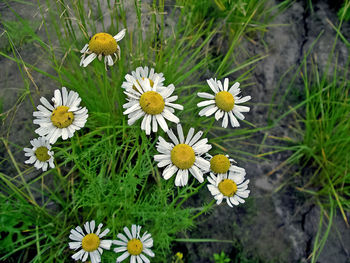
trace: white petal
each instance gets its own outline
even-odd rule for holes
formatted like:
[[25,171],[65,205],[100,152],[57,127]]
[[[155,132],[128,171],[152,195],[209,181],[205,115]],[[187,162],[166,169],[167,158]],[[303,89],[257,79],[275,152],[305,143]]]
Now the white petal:
[[83,255],[85,252],[82,248],[81,250],[76,253],[72,255],[72,258],[76,260],[80,260]]
[[167,109],[165,108],[163,112],[162,111],[162,116],[170,121],[175,123],[179,123],[180,121],[178,117],[177,117]]
[[113,66],[113,60],[110,54],[109,56],[108,54],[107,58],[108,64],[109,66]]
[[186,138],[185,144],[189,144],[189,143],[191,140],[194,133],[194,128],[191,127],[189,130],[189,131]]
[[246,102],[250,100],[251,100],[251,96],[245,96],[245,97],[235,100],[235,104],[238,104]]
[[169,168],[167,168],[164,170],[162,175],[165,180],[167,180],[171,178],[178,169],[175,165],[170,166]]
[[41,96],[40,101],[46,108],[47,108],[52,111],[53,109],[54,111],[54,108],[49,102],[46,98],[42,97]]
[[226,78],[224,80],[224,91],[228,91],[229,80],[230,79]]
[[124,235],[120,233],[117,235],[118,238],[127,243],[128,241],[127,237]]
[[238,83],[237,81],[235,84],[234,82],[234,86],[233,84],[230,89],[229,90],[229,91],[231,94],[235,94],[238,89],[240,85],[239,81]]
[[236,116],[238,119],[243,120],[245,118],[243,114],[236,109],[236,107],[234,107],[232,111],[233,111],[233,112]]
[[114,248],[114,252],[117,253],[122,252],[127,250],[127,246],[124,246],[120,247]]
[[104,249],[109,250],[112,244],[112,240],[101,240],[100,243],[100,247],[102,247]]
[[208,80],[207,81],[207,82],[210,87],[215,94],[219,92],[219,90],[217,86],[217,84],[212,78]]
[[66,105],[68,96],[68,93],[66,87],[62,87],[62,105]]
[[232,111],[229,112],[230,122],[232,127],[239,127],[240,125],[238,121],[234,115],[233,115]]
[[123,228],[123,229],[129,239],[132,239],[133,238],[131,234],[129,229],[126,227]]
[[87,67],[97,56],[97,54],[93,53],[91,54],[85,58],[85,59],[82,64],[83,67]]
[[115,34],[114,38],[117,42],[118,41],[122,40],[124,38],[126,31],[126,29],[121,30],[116,36]]
[[227,128],[228,124],[228,113],[226,112],[225,111],[224,116],[222,123],[222,126],[223,128]]
[[80,247],[81,247],[81,242],[69,242],[69,245],[70,249],[74,249],[75,250]]
[[169,137],[172,141],[173,141],[175,145],[179,144],[179,141],[171,129],[170,130],[169,129],[167,133]]
[[110,230],[107,228],[98,236],[101,238],[107,235],[108,234]]
[[142,254],[140,254],[141,259],[145,262],[143,263],[150,263],[150,261],[147,257]]
[[203,183],[204,180],[203,175],[203,174],[194,164],[190,169],[191,174],[201,183]]
[[184,136],[182,126],[181,124],[177,124],[177,131],[179,139],[179,140],[181,144],[184,143]]
[[161,127],[164,131],[165,132],[169,131],[168,130],[168,126],[166,122],[161,114],[157,114],[155,117],[157,121]]
[[203,101],[197,104],[197,107],[202,107],[207,106],[213,104],[215,104],[215,100],[205,100],[207,101]]
[[86,222],[84,225],[84,227],[87,233],[90,234],[91,233],[90,228],[89,222]]
[[122,254],[122,255],[117,258],[117,262],[121,262],[125,259],[130,255],[127,250],[126,252]]
[[224,115],[224,111],[223,111],[219,109],[215,114],[215,119],[217,120],[221,119]]
[[216,97],[214,95],[207,93],[204,92],[201,92],[197,93],[198,96],[202,98],[210,99],[214,99]]

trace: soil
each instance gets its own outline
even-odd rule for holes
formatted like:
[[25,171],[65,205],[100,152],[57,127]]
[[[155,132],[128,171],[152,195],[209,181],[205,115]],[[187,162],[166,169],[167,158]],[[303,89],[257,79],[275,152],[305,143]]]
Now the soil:
[[[320,214],[320,210],[309,196],[297,191],[296,186],[302,185],[305,174],[297,178],[293,177],[293,167],[286,171],[282,169],[269,174],[287,158],[290,152],[270,156],[269,160],[256,162],[256,160],[239,161],[239,166],[244,167],[250,180],[251,195],[246,204],[232,209],[225,205],[218,206],[209,214],[199,217],[199,225],[191,231],[181,233],[178,237],[197,238],[208,238],[222,240],[230,240],[235,243],[176,243],[174,253],[180,251],[184,253],[187,262],[194,262],[198,263],[213,262],[213,254],[223,251],[233,259],[241,252],[248,258],[253,258],[263,262],[308,262],[314,245]],[[246,114],[247,120],[259,127],[267,125],[268,104],[270,104],[275,93],[274,103],[278,103],[287,88],[294,71],[286,74],[282,82],[280,77],[293,66],[299,65],[305,53],[321,31],[324,31],[313,51],[321,70],[325,70],[329,53],[332,48],[335,32],[330,25],[329,21],[336,25],[336,13],[339,8],[338,2],[319,1],[313,5],[313,11],[307,8],[306,1],[295,1],[292,6],[274,20],[271,24],[283,24],[283,26],[273,26],[262,36],[268,49],[259,44],[246,44],[246,49],[253,55],[267,53],[268,57],[257,64],[252,77],[256,85],[245,88],[243,92],[252,96],[251,112]],[[10,149],[19,163],[23,163],[25,159],[21,149],[28,145],[23,145],[23,141],[28,141],[35,137],[34,130],[36,126],[32,124],[32,116],[33,106],[29,100],[19,101],[19,95],[29,86],[36,106],[41,96],[49,95],[57,88],[51,80],[28,69],[38,89],[37,91],[32,82],[24,83],[15,62],[0,56],[0,95],[4,112],[17,105],[1,128],[1,136],[5,136],[11,143]],[[350,262],[350,232],[340,214],[337,212],[329,237],[317,262],[324,263],[334,262],[341,263]],[[291,136],[289,126],[292,119],[285,118],[275,129],[259,133],[244,146],[249,151],[256,154],[264,151],[248,144],[261,143],[265,135],[284,136]],[[27,43],[19,51],[23,60],[31,64],[39,65],[42,70],[49,72],[50,68],[46,59],[35,45]],[[37,13],[36,1],[32,0],[33,6],[12,2],[10,6],[25,19],[41,21]],[[294,97],[288,98],[288,103],[292,105],[303,97],[303,86],[298,78],[292,88],[296,90]],[[195,199],[190,201],[190,205],[200,206],[204,202],[211,202],[206,188]],[[339,52],[339,64],[344,65],[350,51],[340,43],[336,47]],[[14,15],[5,4],[0,3],[1,19],[15,20]],[[15,175],[15,168],[9,163],[3,163],[0,171]],[[350,27],[348,22],[343,29],[344,36],[349,39]],[[4,34],[0,38],[0,47],[4,46],[7,39]],[[268,139],[265,145],[275,145],[279,142]],[[1,143],[0,156],[6,155],[6,150]],[[27,177],[35,177],[39,172],[35,172]],[[170,19],[167,24],[175,24]],[[133,24],[131,15],[129,22]],[[40,35],[43,31],[37,30]],[[146,18],[144,24],[149,22]]]

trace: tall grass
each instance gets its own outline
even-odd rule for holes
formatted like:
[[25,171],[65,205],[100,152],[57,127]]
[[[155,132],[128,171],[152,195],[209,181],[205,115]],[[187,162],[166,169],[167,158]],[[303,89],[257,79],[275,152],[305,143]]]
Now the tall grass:
[[346,214],[350,209],[350,176],[349,163],[350,139],[349,135],[350,127],[350,99],[349,95],[350,79],[349,73],[350,59],[345,59],[345,64],[338,63],[339,57],[336,47],[339,41],[349,47],[348,42],[342,34],[341,29],[345,14],[350,7],[350,1],[345,1],[343,12],[339,23],[336,27],[328,20],[336,33],[334,42],[323,70],[319,70],[319,62],[316,55],[312,55],[312,47],[317,44],[322,32],[305,55],[303,61],[296,71],[283,98],[280,106],[284,104],[286,98],[290,96],[295,85],[295,79],[300,75],[304,88],[303,92],[304,100],[291,108],[276,120],[279,121],[289,115],[293,115],[294,122],[289,125],[290,133],[294,134],[294,138],[281,138],[275,137],[279,142],[283,141],[284,145],[272,146],[273,151],[263,154],[264,155],[285,151],[289,151],[292,153],[289,158],[277,168],[298,164],[295,176],[308,176],[304,179],[305,185],[297,187],[297,189],[312,196],[315,202],[320,206],[321,212],[319,227],[314,243],[313,250],[309,257],[312,262],[316,262],[321,253],[332,228],[333,217],[338,209],[346,225],[349,226]]

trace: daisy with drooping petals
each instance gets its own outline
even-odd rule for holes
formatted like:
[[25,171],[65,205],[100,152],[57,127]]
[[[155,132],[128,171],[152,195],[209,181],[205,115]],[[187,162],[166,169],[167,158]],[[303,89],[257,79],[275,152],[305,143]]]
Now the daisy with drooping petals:
[[72,137],[75,131],[84,127],[88,117],[88,110],[79,106],[81,101],[81,99],[77,92],[72,91],[68,92],[66,88],[62,86],[62,92],[57,89],[54,93],[54,98],[52,98],[54,105],[51,105],[46,98],[42,97],[39,99],[43,105],[40,105],[36,108],[40,111],[33,112],[33,116],[37,118],[32,123],[40,125],[40,127],[34,131],[41,136],[45,136],[49,143],[54,144],[60,136],[64,140]]
[[[97,57],[101,61],[103,55],[104,57],[104,62],[106,71],[108,66],[112,66],[120,57],[120,48],[117,42],[123,39],[125,35],[126,29],[122,29],[117,35],[113,36],[107,33],[98,33],[91,37],[88,44],[86,44],[80,52],[83,53],[80,64],[80,66],[86,67]],[[113,60],[112,54],[116,58]],[[89,54],[86,58],[84,57]]]
[[209,116],[215,113],[215,119],[218,120],[223,117],[222,127],[225,128],[228,126],[228,122],[229,118],[232,127],[239,127],[240,125],[236,117],[241,120],[245,118],[242,112],[249,112],[250,108],[246,106],[236,105],[238,104],[246,102],[250,100],[252,96],[246,96],[242,98],[237,95],[240,93],[239,85],[240,85],[237,81],[229,90],[229,79],[225,78],[223,86],[220,80],[217,81],[212,78],[206,81],[214,93],[214,95],[208,93],[202,92],[197,93],[198,96],[202,98],[208,99],[197,104],[198,108],[199,107],[207,106],[199,112],[199,116]]
[[120,233],[116,236],[121,240],[114,240],[112,243],[120,247],[118,247],[113,250],[117,253],[124,252],[123,254],[118,257],[116,261],[117,263],[121,262],[129,256],[130,256],[130,262],[133,263],[149,263],[150,261],[144,254],[154,258],[155,254],[151,250],[153,244],[153,240],[150,233],[145,232],[141,238],[140,234],[141,226],[133,225],[132,224],[131,231],[126,227],[124,227],[124,231],[126,235]]
[[209,190],[214,197],[215,200],[217,200],[217,206],[221,203],[223,199],[226,199],[228,205],[231,207],[240,203],[244,203],[246,201],[242,198],[246,198],[249,196],[250,190],[247,190],[248,186],[249,180],[245,180],[244,174],[240,173],[237,173],[230,171],[224,174],[218,174],[216,177],[212,172],[207,178],[209,182],[207,186]]
[[162,175],[166,181],[173,176],[177,171],[175,182],[175,186],[185,186],[188,182],[188,175],[189,171],[201,184],[204,181],[203,174],[209,171],[210,163],[200,156],[209,151],[212,146],[206,143],[209,141],[206,138],[199,140],[203,133],[201,130],[194,135],[194,128],[190,128],[186,138],[184,136],[181,124],[177,124],[177,128],[178,138],[176,137],[171,129],[167,133],[173,143],[168,143],[160,135],[157,144],[157,149],[161,154],[154,156],[154,160],[158,162],[158,167],[162,167],[167,166],[164,170]]
[[236,161],[227,155],[219,154],[212,156],[210,154],[206,154],[207,158],[210,162],[210,170],[215,174],[224,174],[230,171],[234,173],[238,173],[244,176],[246,175],[245,169],[237,166],[232,163],[236,163]]
[[149,70],[147,66],[143,67],[145,68],[140,67],[136,68],[136,70],[131,72],[132,75],[128,74],[125,77],[126,81],[124,81],[121,87],[125,89],[129,89],[132,88],[136,91],[138,92],[137,88],[134,86],[133,82],[135,82],[136,81],[140,86],[140,80],[142,80],[149,79],[150,85],[152,88],[154,85],[154,81],[155,83],[156,79],[159,87],[163,86],[163,83],[165,79],[163,76],[163,73],[155,73],[153,67]]
[[34,166],[37,170],[39,169],[43,169],[41,170],[46,171],[48,167],[54,168],[55,166],[53,162],[54,161],[53,154],[55,154],[51,151],[51,146],[47,140],[43,137],[39,137],[41,138],[31,140],[30,142],[33,147],[34,148],[26,148],[22,149],[25,151],[25,156],[30,157],[29,159],[24,162],[27,164],[33,164],[34,162]]
[[112,240],[101,240],[101,238],[107,235],[110,230],[107,228],[100,234],[103,224],[101,223],[98,225],[96,233],[94,233],[95,226],[95,222],[93,219],[91,222],[87,222],[83,225],[87,234],[85,234],[82,228],[78,226],[70,231],[71,233],[69,238],[75,242],[69,242],[70,249],[76,250],[82,248],[71,257],[75,260],[80,260],[84,263],[90,254],[91,263],[97,263],[101,262],[101,256],[103,252],[103,248],[109,250],[112,244]]
[[[178,117],[173,114],[175,110],[173,109],[183,110],[183,106],[178,104],[172,103],[177,100],[178,96],[171,96],[175,88],[173,84],[172,84],[165,88],[161,88],[159,82],[161,77],[156,76],[152,88],[149,79],[140,79],[136,81],[136,79],[131,79],[133,86],[127,88],[124,92],[128,97],[128,102],[122,106],[127,109],[122,113],[129,116],[128,125],[132,125],[137,120],[143,117],[141,124],[141,129],[146,131],[147,136],[151,133],[151,126],[152,128],[152,132],[158,132],[158,124],[166,133],[168,130],[168,126],[165,120],[166,119],[177,124],[180,121]],[[136,92],[133,87],[137,88]]]

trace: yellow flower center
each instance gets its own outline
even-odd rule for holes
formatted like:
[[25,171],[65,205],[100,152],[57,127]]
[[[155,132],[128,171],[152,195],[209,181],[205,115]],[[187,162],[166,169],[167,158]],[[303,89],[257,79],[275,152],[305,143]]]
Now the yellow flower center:
[[98,236],[96,234],[92,233],[88,234],[82,239],[82,247],[85,251],[90,252],[97,250],[100,244],[100,240]]
[[147,91],[141,95],[140,100],[139,102],[142,109],[142,110],[148,114],[154,115],[162,113],[165,106],[165,103],[163,98],[158,92],[152,91]]
[[35,151],[35,154],[37,159],[42,162],[44,162],[50,159],[51,158],[49,154],[48,153],[48,148],[43,146],[40,146],[42,147],[38,147]]
[[[150,85],[152,88],[154,84],[153,80],[149,79],[148,80],[150,81]],[[135,86],[134,84],[132,88],[136,91],[139,92]],[[138,80],[136,80],[139,85],[140,86],[141,86]],[[146,78],[142,77],[143,80]]]
[[113,37],[113,36],[107,33],[97,33],[90,39],[89,44],[89,49],[93,52],[97,54],[108,55],[114,54],[117,50],[118,47],[117,42]]
[[225,155],[219,154],[214,156],[213,156],[211,160],[210,161],[210,166],[211,170],[215,173],[226,173],[229,169],[230,165],[230,161],[229,160]]
[[52,120],[53,125],[59,128],[65,128],[72,124],[73,120],[74,120],[74,116],[72,112],[68,112],[69,108],[70,107],[64,106],[58,106],[57,108],[53,110],[51,117],[51,122]]
[[220,182],[218,186],[219,190],[224,196],[231,197],[235,194],[237,190],[237,186],[236,183],[229,179],[224,179],[224,180]]
[[195,153],[192,147],[186,144],[177,144],[171,151],[171,160],[174,165],[181,169],[189,169],[194,164],[195,160]]
[[233,95],[229,92],[225,91],[221,91],[217,93],[215,97],[215,100],[217,107],[224,111],[228,112],[232,110],[234,106],[234,99]]
[[130,239],[127,244],[127,248],[128,252],[132,255],[137,255],[141,254],[142,250],[143,250],[143,246],[142,242],[138,239]]

